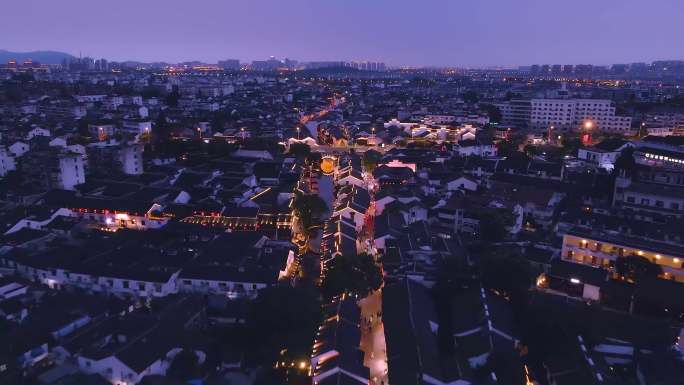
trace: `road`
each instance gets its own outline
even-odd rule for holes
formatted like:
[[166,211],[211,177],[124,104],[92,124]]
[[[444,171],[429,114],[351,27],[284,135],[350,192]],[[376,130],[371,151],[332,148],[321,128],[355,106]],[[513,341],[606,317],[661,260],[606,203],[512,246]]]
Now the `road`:
[[[316,233],[316,235],[308,240],[307,251],[297,256],[296,268],[291,277],[291,284],[295,286],[301,283],[302,280],[319,283],[321,268],[321,245],[323,232],[321,227]],[[328,207],[327,212],[322,215],[323,221],[327,221],[332,214],[334,189],[332,176],[321,175],[317,177],[317,192],[320,198],[324,200]]]
[[370,383],[374,385],[384,385],[388,384],[388,370],[384,326],[382,322],[382,289],[376,291],[367,297],[359,301],[361,309],[361,326],[362,324],[361,348],[364,353],[364,365],[370,369]]

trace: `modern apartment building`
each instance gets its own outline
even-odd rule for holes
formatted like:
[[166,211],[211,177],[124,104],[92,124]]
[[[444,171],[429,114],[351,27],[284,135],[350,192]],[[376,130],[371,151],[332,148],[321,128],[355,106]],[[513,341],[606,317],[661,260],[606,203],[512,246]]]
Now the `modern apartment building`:
[[654,242],[638,238],[630,237],[619,234],[597,233],[590,233],[577,230],[572,230],[563,235],[562,259],[572,262],[604,268],[610,270],[614,268],[617,258],[632,255],[641,256],[660,266],[663,272],[661,278],[675,280],[679,282],[684,282],[684,247],[660,242]]
[[530,128],[543,131],[552,126],[556,129],[564,131],[583,128],[586,124],[588,128],[603,131],[630,135],[635,133],[631,130],[631,117],[616,115],[614,106],[611,100],[595,99],[532,99],[530,113]]
[[502,122],[505,124],[510,124],[519,127],[526,127],[530,124],[531,108],[531,104],[529,99],[514,99],[507,102],[498,104],[497,106],[500,110],[502,117]]
[[613,197],[613,206],[653,216],[676,218],[684,218],[684,150],[676,145],[668,144],[666,139],[658,140],[654,138],[637,142],[633,155],[636,165],[631,174],[621,171],[616,179]]
[[534,99],[528,100],[520,99],[498,104],[502,117],[503,122],[521,127],[525,127],[544,132],[551,128],[561,131],[565,131],[585,128],[585,124],[593,130],[597,130],[628,135],[635,134],[631,127],[632,117],[616,115],[614,106],[611,100],[597,99]]

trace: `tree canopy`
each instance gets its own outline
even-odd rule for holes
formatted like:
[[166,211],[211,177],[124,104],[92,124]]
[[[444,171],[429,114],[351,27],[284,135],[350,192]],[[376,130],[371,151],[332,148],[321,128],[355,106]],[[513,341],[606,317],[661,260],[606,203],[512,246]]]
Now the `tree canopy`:
[[495,123],[500,123],[502,119],[502,115],[500,109],[496,106],[492,104],[480,104],[480,108],[482,108],[487,114],[490,120],[490,122]]
[[648,279],[657,278],[663,272],[661,267],[642,256],[634,255],[627,255],[629,256],[618,257],[615,264],[616,272],[620,275],[631,281],[636,282]]
[[505,239],[508,231],[505,227],[512,225],[514,220],[513,214],[508,209],[488,208],[480,208],[474,213],[479,221],[479,235],[480,239],[495,242],[499,242]]
[[304,359],[309,356],[317,328],[322,319],[321,302],[317,290],[310,286],[293,287],[289,286],[276,286],[261,290],[257,298],[251,304],[246,324],[249,344],[250,362],[270,364],[279,358],[278,353],[283,352],[281,358],[292,361]]
[[464,93],[463,98],[464,101],[469,104],[474,104],[478,102],[479,100],[479,94],[473,90],[469,90]]
[[175,356],[168,370],[168,375],[181,379],[184,381],[197,377],[199,374],[199,364],[197,355],[193,350],[184,349]]
[[490,255],[482,258],[480,265],[481,271],[482,283],[485,288],[493,289],[514,299],[522,299],[532,284],[534,279],[534,272],[527,260],[518,255],[513,254],[503,255]]
[[364,297],[373,291],[379,289],[382,283],[382,272],[379,266],[375,263],[374,259],[371,255],[363,253],[358,255],[341,255],[334,258],[329,264],[323,280],[323,287],[325,294],[331,297],[344,293],[347,293]]
[[293,200],[293,209],[300,222],[301,231],[307,234],[311,234],[314,230],[315,226],[321,225],[321,216],[329,209],[325,201],[317,195],[297,192]]
[[289,147],[288,154],[294,156],[298,162],[303,162],[310,156],[311,152],[311,147],[304,143],[292,143]]
[[364,167],[367,172],[372,172],[375,168],[382,157],[382,154],[377,151],[373,150],[369,150],[364,153],[363,157],[363,161]]

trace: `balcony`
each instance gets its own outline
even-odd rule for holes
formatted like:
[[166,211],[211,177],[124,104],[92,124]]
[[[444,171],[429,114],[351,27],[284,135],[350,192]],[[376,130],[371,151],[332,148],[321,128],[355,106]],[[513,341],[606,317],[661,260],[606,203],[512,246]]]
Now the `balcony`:
[[619,257],[617,250],[611,250],[610,252],[602,251],[597,251],[588,247],[582,248],[578,246],[567,245],[565,248],[566,250],[581,254],[585,256],[595,256],[598,258],[606,259],[614,261]]

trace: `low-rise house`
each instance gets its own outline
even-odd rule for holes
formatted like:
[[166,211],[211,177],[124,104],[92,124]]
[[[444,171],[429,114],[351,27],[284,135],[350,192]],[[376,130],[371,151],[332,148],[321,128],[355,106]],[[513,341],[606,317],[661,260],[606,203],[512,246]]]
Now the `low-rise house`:
[[318,331],[314,344],[311,362],[314,383],[319,385],[336,384],[368,384],[370,380],[370,372],[368,367],[364,366],[363,353],[360,346],[361,341],[360,311],[354,299],[343,297],[345,298],[335,298],[332,303],[324,307],[324,320]]
[[0,371],[0,381],[10,383],[19,383],[19,376],[21,372],[28,372],[33,367],[43,361],[49,360],[49,355],[62,340],[71,338],[89,326],[97,323],[124,310],[126,303],[115,299],[104,301],[98,297],[78,292],[52,292],[31,288],[25,293],[0,300],[0,305],[7,304],[11,301],[15,308],[20,309],[20,316],[8,319],[7,329],[3,333],[3,344],[0,344],[0,363],[4,370]]
[[607,269],[614,269],[618,258],[632,255],[645,258],[651,262],[661,266],[663,271],[662,278],[684,282],[684,248],[680,245],[656,242],[625,235],[586,231],[577,229],[569,231],[563,235],[563,244],[561,257],[565,260],[577,263],[600,267]]
[[333,216],[340,216],[349,219],[355,223],[356,229],[359,232],[365,223],[366,215],[371,205],[369,193],[363,188],[353,187],[340,200],[338,196],[338,201],[333,209]]
[[467,139],[461,140],[453,147],[454,154],[455,153],[462,157],[476,156],[484,158],[489,157],[495,157],[497,154],[497,148],[491,140],[477,139]]
[[[434,384],[438,385],[455,384],[464,385],[473,383],[474,379],[473,369],[484,364],[491,353],[495,348],[512,358],[514,363],[517,355],[514,349],[518,342],[504,319],[510,319],[510,309],[504,301],[494,303],[488,294],[483,290],[473,288],[457,296],[452,303],[444,305],[454,313],[452,317],[440,317],[436,310],[436,304],[425,287],[408,279],[403,279],[398,282],[385,286],[383,290],[383,317],[387,348],[389,384]],[[444,354],[440,347],[440,338],[447,338],[453,341],[455,354]],[[453,334],[447,337],[438,333],[441,328],[451,330]],[[448,319],[452,319],[453,324],[448,326],[443,324]],[[496,378],[488,372],[487,378]]]
[[593,146],[579,148],[577,158],[591,164],[605,169],[612,170],[617,159],[625,148],[635,147],[630,141],[619,139],[609,140],[605,140]]
[[601,297],[601,289],[608,279],[609,276],[608,271],[601,268],[578,264],[561,260],[557,260],[552,262],[548,272],[542,275],[538,280],[538,285],[573,296],[593,301],[600,301]]
[[60,345],[56,350],[61,357],[74,359],[79,369],[83,372],[101,375],[113,384],[138,384],[146,375],[165,375],[175,356],[185,349],[194,352],[201,364],[205,361],[208,342],[197,330],[204,315],[203,301],[196,297],[180,297],[165,306],[159,314],[146,314],[141,311],[135,311],[117,319],[111,319],[89,328],[78,336]]

